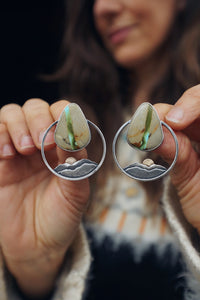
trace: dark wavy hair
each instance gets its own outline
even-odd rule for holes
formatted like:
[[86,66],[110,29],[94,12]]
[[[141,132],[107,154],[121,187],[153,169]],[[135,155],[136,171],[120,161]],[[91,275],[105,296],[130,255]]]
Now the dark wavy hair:
[[[104,46],[99,35],[95,28],[93,16],[93,0],[66,0],[66,22],[60,58],[59,67],[53,77],[61,82],[61,95],[77,101],[81,100],[85,103],[89,104],[95,112],[99,120],[99,124],[104,132],[108,143],[112,140],[112,136],[118,127],[122,116],[121,109],[122,105],[130,105],[130,101],[135,91],[130,89],[129,72],[116,64]],[[188,0],[185,9],[178,14],[170,34],[166,41],[164,46],[169,59],[169,65],[166,73],[157,84],[152,91],[152,93],[147,100],[151,102],[164,102],[174,103],[183,92],[186,89],[200,82],[200,0]],[[133,86],[137,86],[137,78],[136,81]],[[114,116],[114,122],[110,121]]]
[[[121,99],[124,103],[128,101],[130,96],[129,87],[128,72],[117,65],[104,47],[94,25],[93,14],[93,0],[74,0],[72,1],[66,1],[66,29],[63,40],[60,61],[60,66],[55,74],[55,78],[59,79],[63,87],[63,91],[68,94],[82,99],[94,107],[100,113],[103,104],[112,106],[116,99]],[[170,64],[166,75],[155,88],[152,94],[153,99],[157,95],[169,101],[175,101],[185,89],[199,83],[200,79],[200,66],[199,62],[200,38],[200,0],[188,0],[186,7],[178,16],[170,36],[167,41],[168,54],[170,58]]]
[[[118,65],[116,63],[105,48],[98,33],[95,28],[93,16],[93,0],[66,0],[66,21],[59,66],[53,77],[61,82],[61,95],[77,101],[81,100],[89,105],[97,115],[99,124],[105,135],[108,144],[111,144],[112,138],[114,133],[121,123],[121,110],[122,106],[131,106],[131,99],[135,91],[130,89],[129,72]],[[184,10],[180,12],[176,19],[170,34],[166,40],[164,47],[167,52],[169,63],[167,72],[154,87],[151,94],[148,99],[143,99],[153,103],[158,101],[163,102],[174,103],[186,89],[200,82],[200,0],[187,0],[186,6]],[[107,163],[103,165],[107,168],[113,160],[111,158],[111,152],[109,149]],[[132,87],[137,85],[137,78],[134,85],[132,82]]]

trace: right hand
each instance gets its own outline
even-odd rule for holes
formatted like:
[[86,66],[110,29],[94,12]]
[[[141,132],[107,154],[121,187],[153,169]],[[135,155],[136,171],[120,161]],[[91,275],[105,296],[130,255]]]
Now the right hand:
[[[45,101],[38,99],[30,99],[21,107],[15,104],[9,104],[1,108],[0,115],[0,241],[3,254],[7,267],[16,279],[21,288],[26,294],[36,296],[46,294],[51,289],[65,254],[73,239],[80,224],[83,213],[86,209],[89,196],[89,187],[88,180],[74,181],[63,180],[51,174],[45,165],[42,160],[40,151],[41,147],[41,137],[50,124],[57,120],[64,108],[69,103],[66,101],[59,101],[50,106]],[[50,132],[46,139],[45,151],[49,152],[50,156],[49,165],[57,160],[56,149],[53,136]],[[76,158],[79,159],[86,156],[86,151],[76,152]]]

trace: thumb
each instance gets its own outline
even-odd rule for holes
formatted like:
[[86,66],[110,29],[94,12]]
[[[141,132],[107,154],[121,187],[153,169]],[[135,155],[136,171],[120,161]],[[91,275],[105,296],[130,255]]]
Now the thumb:
[[87,209],[89,194],[89,183],[87,179],[82,180],[78,181],[71,181],[62,179],[55,176],[51,174],[51,178],[45,189],[41,199],[39,210],[39,214],[41,222],[42,232],[44,239],[50,241],[52,244],[52,246],[62,246],[66,247],[70,244],[80,224],[83,214]]
[[[87,179],[76,181],[72,181],[63,179],[54,175],[50,174],[46,181],[46,185],[40,198],[40,217],[43,235],[46,240],[54,246],[57,245],[65,247],[69,245],[77,230],[81,221],[83,214],[87,208],[89,195],[89,182]],[[65,107],[69,102],[62,100],[51,105],[51,113],[54,119],[57,120]],[[72,153],[61,150],[57,146],[57,153],[58,159],[62,164],[68,156],[72,156]],[[87,156],[86,150],[84,149],[81,151],[73,152],[73,157],[78,160]]]
[[[76,181],[72,181],[55,176],[50,174],[46,182],[46,186],[41,199],[40,212],[43,219],[43,231],[53,244],[65,246],[69,244],[80,224],[83,214],[87,208],[89,193],[89,182],[87,179]],[[51,112],[55,120],[57,120],[65,107],[69,102],[64,100],[57,102],[51,106]],[[57,153],[59,161],[63,163],[66,158],[72,155],[72,154],[57,148]],[[81,151],[73,152],[73,156],[74,158],[78,160],[87,156],[85,148]]]
[[[178,130],[176,126],[168,121],[165,117],[171,109],[172,105],[160,104],[156,104],[155,107],[159,115],[160,119],[165,119],[167,124],[171,126],[173,130],[177,130],[175,132],[178,142],[179,149],[176,163],[170,174],[174,184],[178,186],[183,185],[187,182],[191,180],[198,169],[198,155],[193,148],[190,140],[188,136],[182,131]],[[169,131],[165,127],[163,128],[164,134],[164,139],[160,147],[156,149],[156,153],[162,156],[162,158],[170,164],[173,160],[175,155],[175,144],[174,139]]]

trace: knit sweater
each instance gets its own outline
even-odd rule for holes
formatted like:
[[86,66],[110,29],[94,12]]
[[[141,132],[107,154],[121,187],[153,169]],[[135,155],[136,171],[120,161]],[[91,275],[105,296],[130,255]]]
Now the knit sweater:
[[[200,299],[200,260],[199,249],[200,241],[196,230],[188,223],[183,215],[175,188],[171,185],[170,178],[166,178],[164,184],[164,191],[156,210],[147,204],[145,193],[141,185],[137,182],[116,171],[116,175],[110,177],[103,192],[104,196],[101,203],[94,200],[94,210],[98,210],[101,205],[101,212],[92,222],[86,218],[66,255],[65,261],[56,284],[51,300],[66,300],[71,299],[75,300],[124,299],[152,300],[163,299],[178,299],[195,300]],[[9,274],[5,267],[2,257],[0,255],[0,300],[21,300],[22,296],[18,293],[12,277]],[[126,150],[124,160],[130,160]]]

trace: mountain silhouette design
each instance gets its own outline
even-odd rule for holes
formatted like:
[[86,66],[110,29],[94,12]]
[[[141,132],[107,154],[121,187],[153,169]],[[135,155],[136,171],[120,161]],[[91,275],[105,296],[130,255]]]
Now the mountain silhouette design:
[[58,165],[54,170],[55,172],[68,178],[77,178],[82,177],[91,173],[98,165],[97,163],[87,159],[81,159],[81,160],[74,162],[76,163],[70,164],[66,163]]

